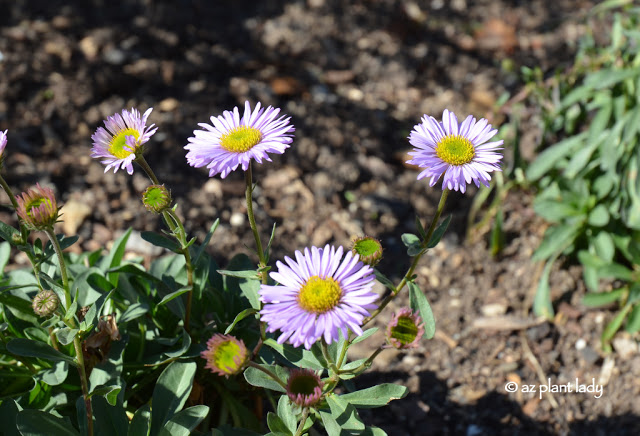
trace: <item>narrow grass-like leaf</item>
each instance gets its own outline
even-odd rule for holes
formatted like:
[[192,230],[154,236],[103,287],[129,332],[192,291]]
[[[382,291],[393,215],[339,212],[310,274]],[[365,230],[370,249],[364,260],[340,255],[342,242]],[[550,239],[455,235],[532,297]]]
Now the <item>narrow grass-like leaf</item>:
[[244,310],[237,315],[236,316],[232,323],[226,328],[224,334],[227,334],[232,331],[236,324],[242,320],[247,317],[255,314],[258,313],[258,310],[253,308],[249,308]]
[[450,223],[452,217],[453,216],[449,215],[441,222],[435,230],[432,236],[427,245],[427,248],[432,248],[436,246],[440,241],[442,237],[447,229]]

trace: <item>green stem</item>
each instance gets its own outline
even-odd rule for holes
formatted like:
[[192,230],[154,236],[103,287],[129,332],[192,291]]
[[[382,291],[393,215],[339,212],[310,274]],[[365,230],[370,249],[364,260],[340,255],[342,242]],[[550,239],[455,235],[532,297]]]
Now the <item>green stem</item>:
[[[73,341],[81,384],[87,414],[88,426],[88,432],[89,436],[93,436],[92,407],[88,389],[88,383],[84,360],[80,338],[76,335]],[[59,261],[60,268],[65,296],[65,308],[68,310],[71,304],[71,299],[67,274],[66,265],[63,257],[63,253],[52,227],[45,230],[45,232],[51,241]]]
[[321,347],[323,356],[329,365],[331,369],[334,374],[338,374],[339,370],[336,365],[331,358],[328,351],[328,347],[323,338],[321,341]]
[[248,361],[248,366],[250,366],[261,371],[270,377],[286,390],[287,386],[276,374],[252,361]]
[[355,369],[343,371],[339,370],[338,373],[341,374],[357,374],[362,371],[369,367],[373,361],[377,356],[379,354],[385,349],[381,347],[379,347],[368,359]]
[[[185,259],[189,291],[187,293],[187,301],[185,313],[184,327],[188,333],[190,329],[190,318],[193,295],[193,290],[194,286],[193,279],[193,267],[189,250],[187,243],[187,233],[181,220],[173,209],[168,209],[162,213],[165,222],[181,246],[181,252]],[[153,184],[160,185],[159,181],[155,174],[147,162],[143,155],[138,155],[134,161],[143,169]]]
[[[266,263],[263,249],[253,210],[253,203],[252,196],[253,190],[252,173],[251,162],[248,168],[245,172],[246,189],[245,196],[246,197],[247,213],[251,229],[253,233],[259,258],[259,267],[262,268],[266,266]],[[266,274],[262,273],[263,284],[267,284],[265,279]]]
[[429,242],[435,230],[440,217],[444,209],[449,190],[445,188],[442,193],[436,212],[431,222],[425,238],[421,243],[422,249],[419,254],[414,257],[410,267],[400,283],[396,288],[394,292],[392,292],[384,299],[376,310],[368,317],[363,321],[362,326],[364,326],[377,316],[395,297],[411,278],[422,256],[426,251]]
[[304,427],[309,414],[309,409],[308,407],[304,409],[300,423],[294,436],[301,436],[303,433]]
[[63,255],[63,252],[56,237],[52,227],[50,227],[44,230],[50,240],[58,258],[62,280],[63,289],[65,294],[65,309],[69,309],[71,302],[71,298],[68,279],[66,266]]
[[81,343],[79,337],[76,335],[73,341],[78,367],[85,406],[87,415],[88,431],[89,436],[93,436],[93,417],[91,399],[89,396],[88,383],[82,349]]

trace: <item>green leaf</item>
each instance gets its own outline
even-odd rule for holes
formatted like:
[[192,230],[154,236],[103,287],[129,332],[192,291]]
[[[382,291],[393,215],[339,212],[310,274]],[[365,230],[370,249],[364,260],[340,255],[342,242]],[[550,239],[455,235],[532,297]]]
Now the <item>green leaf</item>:
[[551,269],[557,257],[557,255],[549,259],[546,263],[542,274],[538,284],[536,294],[534,298],[533,311],[538,316],[544,316],[547,320],[552,320],[554,315],[553,307],[551,301],[549,279]]
[[570,217],[580,215],[580,211],[576,209],[574,205],[555,199],[547,199],[543,198],[534,200],[534,209],[535,213],[548,221],[554,223],[558,223]]
[[364,431],[359,435],[362,436],[388,436],[386,432],[383,430],[377,427],[373,426],[367,426]]
[[261,305],[259,292],[258,292],[261,286],[261,281],[254,279],[239,279],[238,285],[243,295],[247,298],[253,309],[257,310],[261,310]]
[[75,358],[65,355],[46,344],[28,339],[20,338],[16,338],[8,342],[6,346],[8,351],[19,356],[34,357],[52,361],[65,361],[75,366],[76,366]]
[[396,288],[392,281],[383,274],[378,270],[374,268],[374,273],[376,277],[377,280],[386,287],[394,292],[395,292]]
[[587,131],[570,137],[559,142],[543,151],[528,168],[526,172],[526,178],[530,181],[536,181],[549,172],[553,168],[555,168],[564,157],[572,155],[578,148],[582,146],[583,142],[587,136]]
[[181,249],[180,245],[175,241],[163,235],[154,232],[148,231],[143,231],[141,234],[142,239],[156,246],[170,250],[170,251],[178,253]]
[[0,237],[12,245],[16,245],[13,241],[14,237],[19,238],[21,237],[20,231],[11,226],[8,225],[2,221],[0,221]]
[[152,416],[151,435],[157,434],[160,430],[173,416],[177,412],[182,409],[192,388],[197,364],[194,362],[182,362],[174,361],[162,372],[157,382],[153,392],[152,401]]
[[633,306],[631,305],[626,305],[614,318],[604,329],[602,335],[601,340],[604,346],[607,347],[609,342],[613,338],[615,334],[620,328],[624,320],[627,315],[631,310]]
[[18,413],[16,420],[17,427],[22,436],[79,436],[79,432],[64,420],[48,413],[32,409],[25,409]]
[[410,302],[410,306],[414,311],[418,310],[423,321],[425,331],[423,337],[427,339],[433,338],[436,328],[435,319],[433,313],[426,297],[414,282],[408,282]]
[[595,249],[596,254],[602,259],[607,262],[612,262],[615,254],[615,245],[613,240],[610,234],[605,231],[600,231],[592,241],[593,245]]
[[72,329],[68,327],[64,327],[56,331],[56,336],[58,340],[61,344],[66,345],[70,344],[74,339],[76,335],[79,331],[78,329]]
[[146,314],[149,310],[149,306],[145,303],[134,303],[129,306],[126,310],[120,317],[118,320],[118,324],[122,324],[127,322],[138,318]]
[[543,240],[533,255],[532,260],[544,260],[553,256],[556,256],[563,252],[566,248],[572,244],[576,237],[578,232],[577,228],[571,225],[565,224],[552,227],[546,230]]
[[3,424],[3,436],[20,436],[20,435],[16,427],[16,421],[17,415],[22,408],[11,398],[7,398],[2,400],[0,404],[0,420]]
[[420,239],[422,240],[426,239],[426,232],[421,222],[421,221],[420,217],[416,214],[415,219],[415,223]]
[[95,395],[103,396],[111,406],[115,406],[117,402],[118,395],[122,389],[122,386],[112,385],[109,386],[101,385],[94,388],[89,394],[89,399]]
[[236,324],[242,320],[247,317],[255,314],[258,313],[258,310],[253,308],[249,308],[244,310],[237,315],[236,316],[232,323],[227,327],[224,333],[225,335],[232,331]]
[[408,393],[408,387],[386,383],[380,385],[346,394],[340,396],[341,399],[346,402],[353,405],[357,408],[374,408],[384,406],[394,400],[404,398]]
[[626,281],[632,281],[633,277],[633,272],[626,267],[617,263],[612,263],[601,267],[598,271],[598,273],[601,278],[615,278]]
[[615,302],[620,300],[626,292],[626,288],[618,288],[620,289],[613,290],[609,292],[595,293],[587,293],[583,298],[582,302],[585,306],[592,307],[597,307],[607,305]]
[[130,228],[115,241],[109,254],[101,260],[99,267],[106,272],[111,270],[107,275],[109,282],[116,288],[118,281],[119,271],[113,268],[119,267],[123,258],[127,241],[130,236],[132,229]]
[[0,278],[2,275],[2,273],[10,258],[10,250],[11,252],[10,244],[7,242],[2,242],[4,243],[0,243]]
[[[248,383],[254,386],[260,387],[284,393],[287,392],[281,385],[272,378],[266,374],[264,372],[253,367],[249,367],[244,371],[244,376]],[[272,372],[284,382],[288,379],[288,372],[283,368],[278,366],[261,364],[260,366]]]
[[352,345],[362,341],[374,334],[374,333],[378,331],[378,327],[376,327],[365,330],[362,335],[358,336],[353,340],[351,342]]
[[208,232],[203,242],[199,247],[194,257],[193,264],[197,264],[197,263],[204,252],[206,247],[209,243],[219,224],[219,218],[214,221],[214,222]]
[[[129,423],[125,410],[120,402],[114,406],[110,405],[105,397],[99,396],[93,396],[92,403],[93,413],[95,420],[94,432],[95,436],[99,435],[120,436],[127,436]],[[78,400],[82,400],[81,396]]]
[[169,302],[183,294],[187,293],[187,292],[191,291],[191,287],[187,286],[186,286],[164,296],[161,301],[156,305],[161,306]]
[[283,395],[279,398],[277,409],[277,413],[279,417],[285,425],[289,432],[294,433],[297,429],[297,418],[290,400],[287,395]]
[[128,431],[128,436],[148,436],[150,431],[151,425],[151,419],[150,406],[147,404],[145,404],[136,411],[130,423]]
[[255,270],[238,271],[224,270],[218,270],[217,272],[222,275],[231,277],[247,279],[253,279],[257,280],[258,278],[257,271]]
[[314,355],[311,351],[301,348],[295,348],[288,344],[279,344],[273,338],[268,338],[264,341],[264,345],[268,346],[276,351],[292,363],[299,367],[303,367],[318,370],[323,370],[327,365],[323,358],[320,359]]
[[633,334],[640,331],[640,304],[635,304],[629,315],[625,329],[628,333]]
[[280,434],[292,436],[293,434],[287,427],[283,420],[276,414],[272,412],[268,412],[267,417],[267,421],[268,427],[273,433]]
[[326,397],[327,402],[330,408],[332,417],[340,427],[341,429],[349,431],[363,431],[365,426],[359,416],[355,407],[347,402],[340,396],[333,394]]
[[433,234],[427,245],[427,248],[432,248],[436,246],[440,241],[448,227],[452,217],[450,214],[449,216],[444,219],[436,229]]
[[594,89],[607,89],[620,82],[630,78],[634,78],[640,74],[640,68],[613,69],[603,69],[594,73],[590,73],[585,81],[585,85],[592,87]]
[[199,405],[190,407],[175,414],[165,425],[160,432],[158,436],[189,436],[194,429],[204,420],[209,412],[209,407],[204,405]]
[[39,378],[45,383],[51,386],[57,386],[61,384],[66,380],[68,373],[68,363],[63,361],[59,362],[56,362],[53,367],[42,371],[38,374],[38,378]]
[[404,233],[403,235],[402,233],[401,239],[403,243],[406,247],[410,247],[416,244],[420,244],[421,241],[420,241],[419,237],[413,234],[408,233]]
[[597,227],[603,227],[609,223],[610,216],[607,208],[604,204],[600,204],[590,211],[588,218],[588,224]]

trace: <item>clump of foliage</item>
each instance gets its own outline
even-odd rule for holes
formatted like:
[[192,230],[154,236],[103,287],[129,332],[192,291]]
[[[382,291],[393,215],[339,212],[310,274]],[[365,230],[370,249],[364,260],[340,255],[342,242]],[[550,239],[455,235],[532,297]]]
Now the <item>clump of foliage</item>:
[[[599,40],[602,32],[595,31],[583,39],[573,66],[544,81],[539,70],[526,70],[532,98],[539,111],[543,127],[542,141],[544,149],[526,171],[527,180],[537,183],[538,191],[534,204],[535,212],[550,223],[542,242],[534,254],[534,259],[546,262],[534,304],[534,311],[551,319],[553,314],[548,281],[551,265],[562,255],[576,259],[582,264],[586,286],[590,292],[584,298],[584,305],[598,306],[619,302],[620,311],[604,330],[602,337],[603,346],[609,350],[609,341],[623,325],[629,333],[640,331],[640,179],[637,174],[640,167],[640,19],[640,8],[631,6],[626,1],[603,2],[591,12],[592,29],[610,29],[608,41]],[[603,279],[614,284],[615,289],[603,292]]]

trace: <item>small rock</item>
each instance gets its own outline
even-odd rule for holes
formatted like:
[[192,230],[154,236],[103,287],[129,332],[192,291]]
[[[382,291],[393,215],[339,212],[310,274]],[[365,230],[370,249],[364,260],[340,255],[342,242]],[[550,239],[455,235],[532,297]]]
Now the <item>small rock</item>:
[[214,198],[219,199],[223,197],[223,191],[222,182],[217,179],[211,178],[204,184],[203,188],[204,192],[213,196]]
[[177,99],[173,98],[168,98],[161,101],[158,106],[160,111],[167,112],[173,111],[174,110],[179,106],[179,102]]
[[244,225],[245,221],[245,215],[239,212],[235,212],[231,215],[230,219],[230,223],[232,227],[240,227]]
[[482,306],[481,311],[484,316],[488,317],[492,317],[501,315],[505,314],[507,310],[507,306],[501,303],[493,303]]
[[123,64],[126,58],[126,54],[121,50],[117,48],[110,48],[103,53],[103,57],[106,62],[113,65],[119,65]]
[[95,39],[91,36],[87,36],[80,41],[79,44],[80,49],[84,55],[89,61],[95,59],[98,53],[99,49],[98,45]]
[[[148,255],[152,257],[156,257],[162,254],[165,249],[154,245],[146,241],[141,237],[141,233],[135,230],[131,232],[131,233],[125,247],[125,252],[132,252],[143,255]],[[117,235],[118,237],[121,235]]]
[[635,354],[638,353],[638,343],[630,337],[620,335],[613,339],[612,343],[615,350],[622,359],[626,360],[630,358]]
[[576,341],[575,347],[577,351],[583,350],[586,346],[587,344],[585,339],[581,338]]
[[70,235],[75,235],[79,227],[88,216],[91,215],[92,209],[85,201],[81,201],[77,199],[71,199],[65,203],[61,209],[62,219],[62,227],[65,234]]
[[581,358],[588,364],[591,365],[598,361],[600,357],[598,353],[592,348],[590,346],[586,346],[586,347],[580,350],[579,350]]

